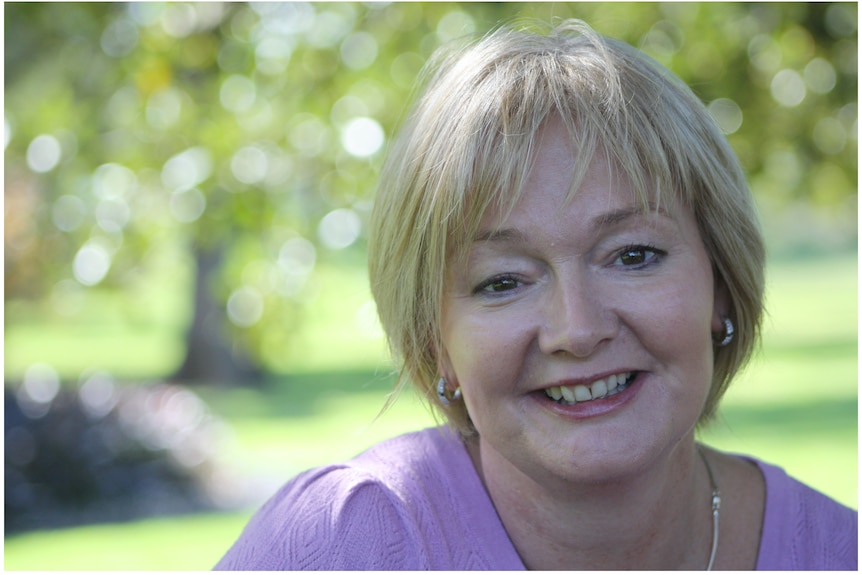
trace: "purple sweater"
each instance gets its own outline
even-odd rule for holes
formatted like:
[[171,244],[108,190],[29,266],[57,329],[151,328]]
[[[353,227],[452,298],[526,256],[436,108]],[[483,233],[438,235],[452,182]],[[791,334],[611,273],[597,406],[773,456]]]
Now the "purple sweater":
[[[215,570],[525,570],[461,441],[446,428],[434,428],[384,441],[349,462],[306,471],[287,483],[257,512],[236,542],[218,564]],[[766,507],[757,568],[761,570],[857,570],[857,513],[787,476],[782,469],[756,461],[766,480]]]

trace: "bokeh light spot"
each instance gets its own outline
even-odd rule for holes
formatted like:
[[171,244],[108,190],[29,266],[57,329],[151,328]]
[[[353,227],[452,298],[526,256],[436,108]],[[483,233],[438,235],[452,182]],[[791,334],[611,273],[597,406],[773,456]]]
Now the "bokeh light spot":
[[360,117],[352,120],[346,124],[341,133],[341,142],[345,150],[352,155],[358,157],[367,157],[372,155],[382,148],[385,138],[383,130],[378,122],[372,118],[366,117]]
[[37,419],[44,416],[49,410],[52,402],[60,390],[60,381],[59,376],[52,366],[41,362],[37,362],[28,367],[16,395],[17,402],[26,416],[32,419]]
[[275,75],[283,73],[286,69],[293,51],[293,45],[288,39],[282,36],[267,36],[260,41],[255,50],[256,69],[266,74]]
[[131,211],[126,201],[121,198],[109,198],[99,202],[96,207],[95,214],[98,225],[105,231],[110,232],[119,232],[126,226],[130,219],[131,215]]
[[161,24],[164,31],[170,36],[177,38],[182,38],[191,34],[197,28],[197,15],[195,9],[191,4],[183,3],[166,3],[164,9],[161,14]]
[[765,72],[771,73],[778,69],[781,63],[782,57],[782,53],[780,45],[768,35],[761,34],[754,37],[749,41],[748,48],[749,61],[758,69]]
[[833,3],[827,8],[825,20],[826,27],[831,36],[835,38],[850,37],[856,32],[858,16],[855,7],[856,3]]
[[241,113],[249,110],[255,102],[257,96],[255,83],[244,75],[231,75],[222,84],[220,92],[220,102],[224,108],[235,113]]
[[347,37],[341,44],[340,52],[342,60],[347,67],[356,70],[361,70],[373,64],[377,57],[378,53],[377,41],[369,34],[365,32],[357,32]]
[[99,166],[95,171],[92,182],[92,189],[94,196],[101,199],[118,198],[129,197],[137,188],[137,177],[133,171],[127,167],[116,163],[109,163]]
[[815,126],[812,134],[813,140],[818,149],[825,154],[830,155],[834,155],[840,153],[846,145],[847,135],[845,128],[840,121],[832,117],[826,117],[819,120]]
[[43,134],[35,138],[28,147],[26,158],[28,165],[32,171],[39,173],[45,173],[54,169],[60,161],[62,152],[60,143],[54,136]]
[[806,66],[803,72],[804,81],[809,90],[818,94],[827,94],[836,86],[836,73],[834,68],[830,62],[822,58],[813,58]]
[[319,238],[324,245],[332,249],[342,249],[347,247],[356,241],[361,231],[361,221],[359,216],[354,210],[347,208],[342,208],[331,211],[322,218],[318,227]]
[[82,284],[88,286],[92,286],[101,282],[107,274],[111,265],[111,256],[107,249],[95,241],[90,241],[80,248],[73,261],[73,273],[75,278]]
[[117,404],[118,400],[113,378],[108,372],[102,371],[96,371],[90,374],[87,374],[78,391],[78,399],[87,414],[95,419],[101,418],[108,414]]
[[23,383],[24,390],[31,399],[40,403],[49,403],[54,399],[59,391],[60,385],[59,377],[54,368],[45,363],[35,363],[28,368],[25,373]]
[[770,89],[773,97],[780,105],[787,107],[794,107],[800,104],[806,96],[806,89],[805,84],[800,74],[794,70],[788,69],[782,69],[774,77],[771,83]]
[[237,151],[233,156],[231,160],[231,169],[232,173],[237,180],[246,184],[255,184],[265,179],[267,175],[269,167],[269,163],[266,153],[256,146],[246,146]]
[[170,203],[170,210],[173,217],[178,221],[182,223],[190,223],[199,219],[206,209],[206,199],[203,193],[196,188],[179,190],[172,193]]
[[857,121],[858,111],[856,102],[851,102],[841,107],[836,116],[843,126],[847,126],[848,138],[855,140],[858,136],[857,131]]
[[143,26],[150,26],[158,23],[165,6],[165,4],[160,2],[132,2],[126,5],[130,16],[134,21]]
[[329,10],[318,14],[313,18],[313,23],[306,32],[306,37],[309,45],[316,48],[329,48],[338,44],[350,31],[352,24],[348,16],[339,12]]
[[258,290],[249,286],[243,286],[232,293],[229,298],[227,304],[227,311],[228,317],[233,324],[239,327],[246,328],[250,327],[257,323],[262,317],[264,309],[264,304],[262,296]]
[[733,134],[741,127],[743,120],[743,113],[740,107],[733,100],[726,98],[720,98],[709,103],[708,110],[719,128],[724,134]]
[[640,48],[646,52],[660,58],[668,58],[679,52],[683,45],[684,41],[682,30],[674,23],[668,20],[662,20],[653,25],[640,41]]
[[103,51],[108,55],[115,58],[121,58],[131,53],[138,43],[138,31],[134,22],[126,18],[119,18],[107,26],[102,34],[100,43]]
[[211,175],[213,167],[213,161],[208,149],[201,147],[193,147],[171,157],[165,164],[162,170],[161,177],[163,185],[171,191],[180,191],[192,188],[203,182]]

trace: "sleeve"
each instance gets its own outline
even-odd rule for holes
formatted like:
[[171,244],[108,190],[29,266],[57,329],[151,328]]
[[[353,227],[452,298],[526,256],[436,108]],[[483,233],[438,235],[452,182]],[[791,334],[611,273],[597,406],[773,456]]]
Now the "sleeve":
[[795,559],[796,569],[803,570],[847,570],[856,571],[858,566],[858,513],[842,505],[822,494],[800,483],[797,504],[798,511],[794,525],[795,545],[791,552]]
[[332,467],[302,474],[286,485],[256,513],[238,540],[216,566],[214,570],[426,570],[429,564],[420,532],[402,501],[381,482],[351,468]]
[[767,483],[767,496],[761,545],[757,569],[777,571],[804,570],[856,570],[858,563],[858,513],[792,478],[779,468],[760,463]]

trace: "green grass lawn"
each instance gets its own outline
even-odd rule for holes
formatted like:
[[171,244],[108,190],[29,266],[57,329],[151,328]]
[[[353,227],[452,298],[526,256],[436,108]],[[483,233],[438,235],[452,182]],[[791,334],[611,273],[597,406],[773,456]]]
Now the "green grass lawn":
[[[835,259],[781,263],[770,267],[768,292],[770,316],[765,326],[763,349],[730,389],[715,424],[700,434],[703,441],[729,451],[752,454],[784,467],[795,476],[851,506],[858,505],[857,402],[857,269],[855,255]],[[386,437],[435,423],[412,393],[405,393],[388,412],[376,418],[392,382],[391,373],[371,369],[367,360],[359,369],[320,370],[321,357],[315,357],[309,366],[274,381],[264,396],[250,389],[209,389],[200,391],[212,408],[230,421],[235,436],[222,455],[232,467],[269,480],[272,489],[302,469],[346,458]],[[119,525],[86,527],[21,535],[5,539],[5,569],[15,570],[209,570],[238,535],[252,509],[236,513],[151,520]],[[326,342],[327,330],[343,329],[345,313],[365,301],[367,292],[357,287],[340,300],[341,313],[319,309],[310,346]],[[369,337],[365,353],[381,357],[380,341]]]

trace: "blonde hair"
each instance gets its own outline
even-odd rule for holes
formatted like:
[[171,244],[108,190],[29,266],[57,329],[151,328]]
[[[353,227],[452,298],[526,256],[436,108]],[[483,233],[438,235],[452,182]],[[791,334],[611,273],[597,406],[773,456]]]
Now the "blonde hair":
[[700,422],[710,419],[731,378],[748,359],[758,339],[762,313],[764,249],[753,201],[737,158],[698,98],[676,77],[642,53],[621,42],[600,36],[582,21],[569,20],[543,33],[503,26],[472,45],[438,50],[425,68],[425,88],[391,146],[383,168],[370,228],[369,269],[372,293],[395,360],[401,362],[399,386],[408,381],[465,436],[474,432],[462,401],[444,407],[437,401],[438,353],[441,348],[441,314],[446,264],[464,255],[488,207],[512,209],[520,194],[532,164],[539,130],[550,114],[562,118],[579,153],[571,190],[576,190],[595,153],[605,153],[631,181],[645,205],[679,200],[692,209],[717,278],[726,287],[730,302],[729,316],[736,327],[735,339],[726,347],[716,347],[712,385]]

